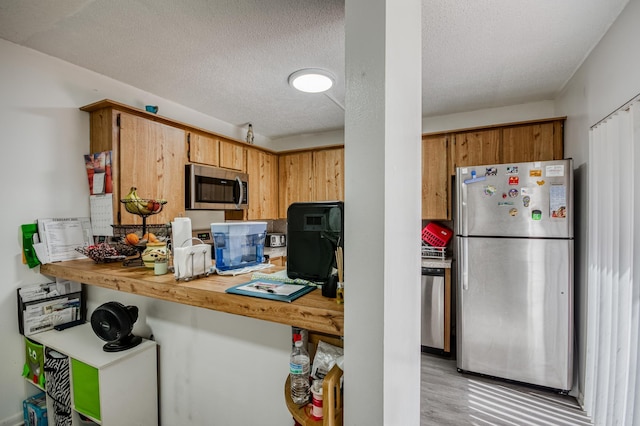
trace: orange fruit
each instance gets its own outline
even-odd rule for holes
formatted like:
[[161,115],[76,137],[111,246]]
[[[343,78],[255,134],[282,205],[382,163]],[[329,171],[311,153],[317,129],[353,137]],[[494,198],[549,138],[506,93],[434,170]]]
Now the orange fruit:
[[125,236],[125,241],[126,243],[131,245],[135,245],[139,243],[139,237],[134,233],[130,233]]
[[154,243],[152,242],[157,242],[159,241],[155,235],[155,234],[149,232],[145,234],[144,235],[142,239],[146,240],[149,242]]

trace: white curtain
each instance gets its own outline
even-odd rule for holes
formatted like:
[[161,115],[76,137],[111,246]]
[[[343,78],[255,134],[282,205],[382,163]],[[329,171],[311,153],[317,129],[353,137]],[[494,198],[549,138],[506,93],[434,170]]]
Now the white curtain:
[[586,370],[584,396],[585,409],[597,425],[640,425],[640,371],[639,358],[640,308],[640,238],[637,234],[640,229],[640,132],[640,100],[637,98],[591,129],[589,145],[589,176],[588,253]]

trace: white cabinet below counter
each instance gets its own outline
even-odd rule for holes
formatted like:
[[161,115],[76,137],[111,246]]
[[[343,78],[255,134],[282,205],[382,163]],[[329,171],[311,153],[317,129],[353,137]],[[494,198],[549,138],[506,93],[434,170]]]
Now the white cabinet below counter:
[[[96,336],[89,323],[61,331],[53,330],[28,336],[29,339],[43,346],[44,350],[50,349],[68,357],[70,372],[70,398],[72,413],[71,426],[88,424],[80,415],[86,416],[94,422],[103,426],[138,425],[158,425],[157,380],[157,347],[155,342],[144,339],[138,346],[118,352],[106,352],[102,349],[105,342]],[[52,407],[52,398],[47,395],[47,406]]]

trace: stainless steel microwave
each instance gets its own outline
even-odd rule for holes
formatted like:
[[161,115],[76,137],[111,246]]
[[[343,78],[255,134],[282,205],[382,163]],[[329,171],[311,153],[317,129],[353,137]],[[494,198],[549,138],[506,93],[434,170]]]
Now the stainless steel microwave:
[[185,208],[189,210],[231,210],[248,208],[248,175],[244,173],[215,167],[188,163],[185,167]]

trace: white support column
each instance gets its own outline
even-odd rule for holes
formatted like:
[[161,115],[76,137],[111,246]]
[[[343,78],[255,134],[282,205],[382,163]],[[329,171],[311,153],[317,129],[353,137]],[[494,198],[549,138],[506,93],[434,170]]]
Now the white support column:
[[421,0],[346,0],[346,84],[345,153],[345,425],[420,425],[420,327],[421,126]]

